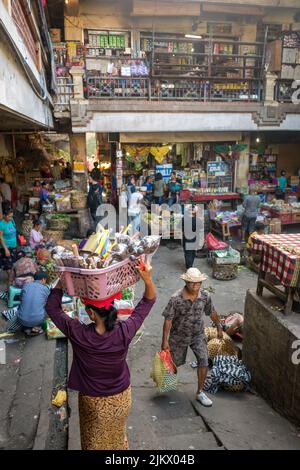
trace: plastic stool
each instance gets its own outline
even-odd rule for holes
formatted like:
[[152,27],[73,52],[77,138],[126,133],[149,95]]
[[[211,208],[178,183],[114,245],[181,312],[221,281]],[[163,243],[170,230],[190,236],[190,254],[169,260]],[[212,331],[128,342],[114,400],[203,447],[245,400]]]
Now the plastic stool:
[[9,289],[8,302],[8,308],[12,308],[21,304],[21,300],[17,300],[16,298],[21,295],[22,291],[22,289],[12,286],[11,285]]

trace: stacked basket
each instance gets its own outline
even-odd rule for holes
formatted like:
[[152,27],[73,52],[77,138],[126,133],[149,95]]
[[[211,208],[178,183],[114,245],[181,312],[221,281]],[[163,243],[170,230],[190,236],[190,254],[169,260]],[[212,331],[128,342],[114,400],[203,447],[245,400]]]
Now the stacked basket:
[[71,193],[71,203],[72,209],[77,210],[85,209],[87,205],[87,197],[85,193],[81,191],[73,190]]
[[[235,250],[230,247],[228,250],[217,250],[213,252],[213,277],[219,280],[231,280],[237,277],[238,270],[238,266],[240,262],[240,253],[236,250]],[[223,251],[225,256],[218,257],[218,254]]]
[[68,229],[70,223],[70,219],[68,216],[64,217],[60,217],[53,215],[49,215],[46,217],[47,223],[47,229],[44,233],[45,237],[50,238],[52,238],[56,243],[59,239],[63,239],[65,231]]

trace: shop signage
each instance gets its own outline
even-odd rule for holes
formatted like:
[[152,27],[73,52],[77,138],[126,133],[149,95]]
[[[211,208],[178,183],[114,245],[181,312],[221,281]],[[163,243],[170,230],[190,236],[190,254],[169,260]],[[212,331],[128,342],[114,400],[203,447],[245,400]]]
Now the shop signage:
[[173,165],[171,164],[163,164],[161,165],[156,165],[156,173],[160,173],[163,175],[163,179],[167,181],[167,179],[168,181],[173,170]]
[[224,176],[228,171],[228,165],[226,162],[220,161],[222,162],[214,161],[212,162],[208,162],[207,165],[207,173],[211,175],[222,176]]

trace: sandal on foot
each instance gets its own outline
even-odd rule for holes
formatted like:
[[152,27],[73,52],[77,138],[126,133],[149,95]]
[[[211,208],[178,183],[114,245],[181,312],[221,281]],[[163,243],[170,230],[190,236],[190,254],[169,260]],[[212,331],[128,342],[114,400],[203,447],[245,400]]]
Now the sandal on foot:
[[25,330],[25,334],[30,337],[37,336],[44,333],[43,329],[42,328],[34,327],[31,329]]

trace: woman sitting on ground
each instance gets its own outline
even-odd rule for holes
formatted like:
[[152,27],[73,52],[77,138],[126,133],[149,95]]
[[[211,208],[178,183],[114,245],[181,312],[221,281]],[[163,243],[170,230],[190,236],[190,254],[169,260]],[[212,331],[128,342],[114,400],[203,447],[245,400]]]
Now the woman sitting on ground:
[[51,239],[44,239],[43,235],[41,231],[41,225],[40,221],[36,221],[33,223],[33,227],[30,233],[30,237],[29,242],[31,248],[37,250],[35,249],[41,248],[48,247],[53,244],[53,240]]
[[155,301],[156,292],[152,277],[152,268],[147,263],[145,267],[140,273],[145,285],[145,291],[143,297],[127,321],[117,321],[117,312],[112,303],[115,295],[103,302],[84,300],[87,312],[93,323],[86,325],[72,319],[62,311],[62,292],[60,283],[51,293],[46,306],[46,310],[49,316],[55,324],[70,340],[73,348],[73,362],[69,378],[69,388],[79,391],[79,413],[82,450],[128,450],[128,444],[126,434],[126,422],[131,406],[131,398],[130,375],[126,359],[129,346],[136,333],[149,313]]

